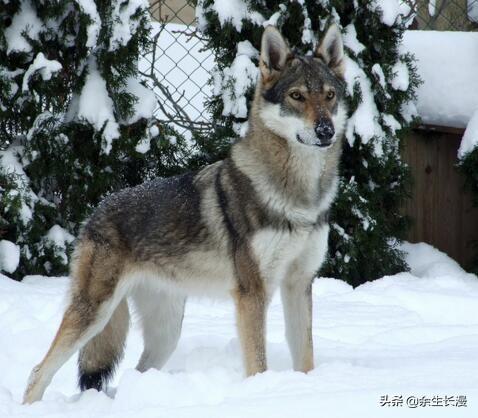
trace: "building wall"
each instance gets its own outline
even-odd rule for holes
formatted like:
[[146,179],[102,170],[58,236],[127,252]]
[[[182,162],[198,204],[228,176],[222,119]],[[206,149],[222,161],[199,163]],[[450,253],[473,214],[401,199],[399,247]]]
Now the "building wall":
[[412,242],[426,242],[445,252],[466,268],[470,265],[473,258],[476,253],[471,245],[472,240],[478,240],[478,209],[473,207],[471,194],[464,188],[464,176],[456,169],[457,159],[457,152],[462,135],[461,133],[451,133],[423,130],[414,130],[406,140],[402,154],[403,158],[410,166],[414,181],[414,185],[411,199],[407,201],[404,207],[404,212],[412,218],[413,224],[409,234],[408,240]]
[[195,20],[195,9],[192,0],[150,0],[152,14],[153,18],[159,21],[170,23],[170,22],[174,23],[193,24]]
[[413,28],[426,30],[457,31],[468,31],[478,29],[478,24],[470,21],[468,17],[468,0],[435,0],[435,12],[429,8],[430,0],[418,0],[417,5],[417,15]]

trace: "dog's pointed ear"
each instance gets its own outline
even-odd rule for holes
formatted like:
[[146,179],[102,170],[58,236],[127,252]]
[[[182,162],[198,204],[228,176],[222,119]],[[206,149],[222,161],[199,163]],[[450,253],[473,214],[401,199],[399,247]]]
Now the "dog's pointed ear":
[[332,24],[329,28],[315,51],[315,56],[320,59],[338,76],[342,78],[344,77],[345,67],[343,42],[340,30],[336,24]]
[[282,71],[291,52],[286,42],[278,30],[273,26],[267,26],[263,33],[261,43],[260,66],[261,74],[264,82],[269,82]]

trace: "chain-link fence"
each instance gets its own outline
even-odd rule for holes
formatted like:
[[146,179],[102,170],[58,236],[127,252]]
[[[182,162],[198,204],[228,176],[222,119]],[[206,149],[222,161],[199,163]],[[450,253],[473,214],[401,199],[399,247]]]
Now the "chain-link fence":
[[214,63],[213,54],[204,48],[204,42],[196,29],[195,6],[196,0],[151,0],[150,11],[153,19],[152,38],[151,48],[143,56],[139,63],[140,71],[157,96],[158,100],[158,106],[156,110],[156,117],[160,120],[170,124],[181,133],[187,136],[189,132],[210,130],[210,119],[204,108],[204,103],[211,93],[211,88],[208,83]]
[[[214,64],[213,53],[204,49],[204,42],[196,28],[195,7],[196,0],[151,0],[150,12],[153,18],[152,47],[143,57],[140,63],[140,69],[158,98],[157,118],[172,125],[181,133],[209,130],[211,126],[210,118],[204,108],[204,102],[211,94],[211,87],[208,83]],[[409,29],[464,31],[478,30],[478,0],[402,0],[411,6],[412,12],[410,16],[414,20]]]
[[457,31],[474,31],[478,30],[478,0],[407,0],[406,2],[411,5],[415,13],[415,17],[412,28],[424,30]]

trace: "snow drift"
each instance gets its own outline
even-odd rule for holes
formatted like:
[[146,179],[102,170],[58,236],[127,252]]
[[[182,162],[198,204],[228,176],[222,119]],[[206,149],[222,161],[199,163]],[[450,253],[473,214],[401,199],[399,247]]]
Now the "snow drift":
[[[29,406],[19,405],[30,369],[39,361],[50,344],[61,318],[68,278],[27,277],[20,283],[0,276],[0,370],[0,417],[137,417],[203,417],[207,418],[258,417],[290,418],[300,413],[300,417],[409,417],[478,417],[478,349],[478,282],[476,276],[466,273],[449,257],[425,244],[407,244],[403,246],[412,271],[369,282],[355,289],[340,280],[321,278],[314,282],[314,324],[313,329],[316,369],[307,375],[291,371],[291,361],[285,341],[281,306],[278,295],[272,300],[268,316],[268,344],[269,372],[247,379],[243,378],[239,343],[236,336],[232,303],[226,301],[190,300],[186,310],[183,332],[178,348],[162,371],[151,370],[143,374],[133,370],[142,349],[140,333],[135,323],[128,340],[125,358],[108,394],[90,390],[80,395],[76,386],[76,359],[72,358],[55,376],[42,401]],[[419,412],[407,407],[380,406],[380,397],[387,396],[467,396],[467,407],[419,407]]]

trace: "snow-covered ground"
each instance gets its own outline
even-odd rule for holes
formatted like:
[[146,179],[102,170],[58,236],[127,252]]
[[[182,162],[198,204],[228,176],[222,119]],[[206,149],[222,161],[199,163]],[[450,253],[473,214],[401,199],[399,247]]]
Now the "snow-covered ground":
[[[284,338],[280,298],[274,298],[268,314],[268,345],[269,371],[251,378],[243,379],[238,340],[236,336],[232,303],[226,301],[190,300],[187,307],[182,338],[175,353],[162,371],[152,370],[142,374],[133,370],[142,346],[138,327],[134,325],[128,340],[126,354],[108,395],[91,390],[80,395],[76,386],[76,359],[71,359],[56,375],[43,400],[30,406],[21,406],[20,401],[30,369],[44,354],[60,321],[68,278],[27,277],[21,284],[0,276],[0,417],[136,417],[205,417],[209,418],[252,417],[367,417],[478,417],[478,279],[464,272],[454,261],[426,244],[405,244],[412,271],[384,278],[353,289],[342,281],[322,278],[314,281],[314,336],[316,369],[307,375],[291,371],[291,362]],[[402,396],[404,403],[409,396],[430,398],[432,404],[444,403],[445,397],[466,396],[468,406],[416,406],[381,406],[381,396]]]

